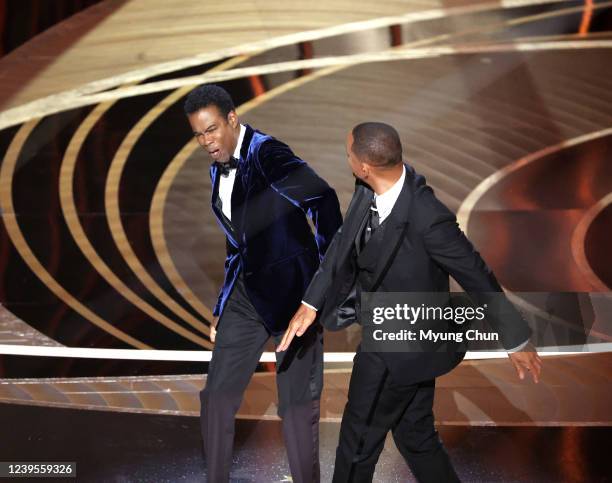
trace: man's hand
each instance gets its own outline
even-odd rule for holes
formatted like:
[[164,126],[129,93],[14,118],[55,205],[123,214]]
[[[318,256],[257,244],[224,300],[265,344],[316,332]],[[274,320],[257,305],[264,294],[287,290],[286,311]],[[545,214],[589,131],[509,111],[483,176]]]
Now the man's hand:
[[212,321],[210,329],[210,339],[212,343],[214,343],[216,338],[216,332],[217,334],[216,327],[217,326],[219,317],[217,316],[215,316]]
[[313,309],[303,304],[302,304],[289,323],[289,325],[279,345],[277,346],[276,351],[279,352],[287,350],[291,342],[296,335],[299,337],[303,335],[308,328],[315,320],[317,312]]
[[526,370],[530,372],[535,383],[538,383],[542,365],[542,361],[540,357],[537,353],[534,346],[529,342],[522,350],[508,354],[510,359],[514,366],[521,380],[525,379],[525,372]]

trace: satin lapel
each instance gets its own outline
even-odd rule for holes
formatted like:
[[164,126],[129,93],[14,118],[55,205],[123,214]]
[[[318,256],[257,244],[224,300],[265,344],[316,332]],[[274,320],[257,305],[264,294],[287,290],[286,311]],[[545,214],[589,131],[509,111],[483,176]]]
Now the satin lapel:
[[377,260],[376,269],[372,278],[374,280],[378,280],[390,257],[393,253],[398,243],[402,243],[405,225],[409,223],[409,212],[412,199],[412,192],[410,188],[412,177],[408,171],[403,188],[388,218],[384,223],[387,225],[384,230],[382,242],[379,246],[380,250]]
[[373,195],[373,191],[368,187],[362,185],[358,185],[355,192],[348,209],[342,229],[342,242],[339,248],[339,254],[338,261],[344,260],[346,256],[351,253],[354,244],[367,215]]

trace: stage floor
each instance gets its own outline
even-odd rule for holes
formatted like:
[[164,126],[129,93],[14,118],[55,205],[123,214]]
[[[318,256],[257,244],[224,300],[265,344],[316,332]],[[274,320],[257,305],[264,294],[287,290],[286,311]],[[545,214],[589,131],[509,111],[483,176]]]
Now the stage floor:
[[[0,446],[0,459],[4,461],[75,461],[77,465],[77,481],[96,482],[202,482],[207,481],[201,449],[198,417],[166,416],[0,404],[0,426],[11,429],[10,444]],[[609,482],[609,448],[612,441],[612,427],[455,427],[445,426],[438,429],[462,482]],[[232,482],[271,482],[291,481],[279,421],[259,421],[237,420]],[[415,481],[389,437],[377,468],[374,481],[387,483]],[[331,481],[339,423],[326,422],[321,424],[320,442],[322,482]]]

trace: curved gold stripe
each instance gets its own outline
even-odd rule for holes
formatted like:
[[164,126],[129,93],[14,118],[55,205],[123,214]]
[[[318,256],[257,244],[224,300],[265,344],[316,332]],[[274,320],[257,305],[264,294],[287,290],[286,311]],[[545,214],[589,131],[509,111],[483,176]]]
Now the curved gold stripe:
[[[464,35],[493,33],[507,27],[517,26],[552,18],[556,18],[570,14],[584,11],[584,5],[577,6],[569,7],[542,13],[519,17],[514,19],[488,23],[487,25],[482,25],[456,33],[448,33],[439,35],[440,40],[446,40]],[[607,32],[589,33],[588,35],[572,34],[555,35],[527,37],[520,37],[512,40],[517,43],[529,43],[545,41],[577,39],[579,37],[595,38]],[[601,9],[612,5],[612,1],[598,3],[593,9]],[[508,40],[501,40],[498,42],[488,42],[489,46],[495,43],[506,43]]]
[[[169,163],[157,185],[152,199],[149,222],[152,244],[158,260],[164,272],[179,294],[200,314],[211,322],[213,318],[212,311],[195,295],[188,285],[180,275],[169,252],[164,235],[163,218],[163,213],[168,192],[176,174],[182,163],[174,161],[185,150],[183,150]],[[210,70],[219,70],[226,69],[246,60],[249,56],[241,56],[229,60]],[[167,99],[171,97],[173,102],[189,92],[192,87],[185,87],[170,95]],[[154,108],[157,113],[148,118],[148,122],[142,124],[143,131],[157,117],[166,106],[161,107],[159,105]]]
[[[382,17],[363,21],[351,22],[330,27],[291,34],[218,50],[213,52],[152,66],[139,70],[89,83],[81,87],[33,101],[0,113],[0,129],[19,124],[35,116],[48,115],[74,107],[99,103],[105,100],[88,100],[81,99],[90,94],[107,90],[120,85],[138,81],[157,75],[229,57],[245,54],[253,54],[259,51],[304,42],[395,25],[405,25],[418,22],[462,15],[529,6],[561,3],[563,0],[503,0],[453,7],[433,8],[420,11],[412,11],[401,15]],[[175,89],[181,86],[170,86],[159,90]],[[194,81],[198,84],[205,81]]]
[[[501,181],[505,177],[531,163],[569,147],[603,137],[612,135],[612,128],[606,129],[576,137],[542,149],[521,158],[499,170],[483,180],[466,198],[461,205],[457,214],[457,220],[463,231],[468,235],[469,219],[477,203],[489,189]],[[503,287],[508,297],[512,302],[543,319],[552,321],[569,329],[581,332],[580,328],[562,319],[543,310],[516,294]],[[592,329],[590,335],[612,342],[612,336]]]
[[609,193],[588,209],[580,220],[573,233],[571,241],[571,247],[573,256],[579,268],[590,284],[598,291],[605,292],[609,292],[610,288],[599,278],[592,268],[586,255],[586,250],[585,241],[588,229],[595,218],[606,208],[612,204],[612,193]]
[[[564,0],[501,0],[451,7],[439,4],[434,6],[443,8],[427,8],[398,15],[388,16],[337,25],[265,39],[201,54],[136,70],[131,72],[92,82],[71,90],[39,99],[5,111],[0,114],[0,129],[16,125],[26,121],[32,117],[53,114],[76,106],[75,100],[85,95],[104,91],[123,84],[140,81],[149,77],[203,64],[225,58],[245,54],[254,54],[259,51],[356,32],[397,25],[401,25],[462,15],[509,9],[534,5],[559,4]],[[82,105],[95,104],[103,101],[93,101]]]
[[[120,294],[150,317],[156,320],[169,329],[205,348],[212,348],[212,344],[207,340],[192,333],[176,323],[142,299],[127,286],[111,269],[102,259],[91,243],[84,231],[78,216],[75,204],[73,188],[73,178],[78,154],[83,142],[96,123],[114,103],[108,102],[97,106],[80,125],[70,141],[63,159],[60,171],[59,183],[60,203],[68,228],[78,247],[101,276]],[[208,329],[205,325],[200,323],[198,328],[207,334]]]
[[465,199],[459,209],[457,215],[457,220],[465,233],[468,234],[468,228],[469,218],[477,203],[491,187],[498,183],[504,178],[527,165],[544,157],[558,152],[564,149],[586,142],[612,135],[612,128],[607,128],[570,139],[562,141],[559,143],[549,146],[527,155],[502,168],[483,180]]
[[60,285],[43,266],[33,253],[20,230],[14,210],[12,199],[12,181],[14,171],[20,150],[27,138],[38,122],[38,120],[32,120],[22,126],[13,139],[5,155],[0,171],[0,205],[2,209],[2,216],[9,238],[25,262],[32,271],[55,295],[75,311],[101,329],[133,347],[141,349],[152,349],[152,348],[118,329],[100,317],[80,302]]
[[[204,83],[222,82],[246,77],[253,76],[339,66],[349,67],[367,63],[422,59],[464,54],[522,52],[593,49],[612,49],[612,40],[600,40],[554,41],[547,42],[501,43],[458,46],[446,46],[412,49],[403,48],[392,50],[346,55],[322,57],[310,59],[289,61],[234,69],[222,72],[210,73],[144,84],[132,87],[127,87],[88,96],[79,97],[72,102],[72,107],[79,107],[117,99],[137,96]],[[0,115],[0,128],[5,127]]]

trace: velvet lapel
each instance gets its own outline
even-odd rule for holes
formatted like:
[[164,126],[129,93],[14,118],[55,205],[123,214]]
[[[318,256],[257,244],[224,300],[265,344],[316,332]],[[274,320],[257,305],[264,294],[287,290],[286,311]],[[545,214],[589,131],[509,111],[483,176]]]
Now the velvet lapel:
[[231,223],[222,211],[219,195],[220,171],[213,163],[211,174],[213,184],[212,201],[212,209],[226,235],[232,244],[237,247],[238,246],[236,234]]
[[232,223],[237,237],[243,236],[244,232],[244,225],[248,220],[246,216],[248,197],[249,180],[250,174],[249,152],[250,145],[254,135],[254,130],[249,125],[245,125],[245,133],[241,147],[235,179],[232,191],[231,201]]

